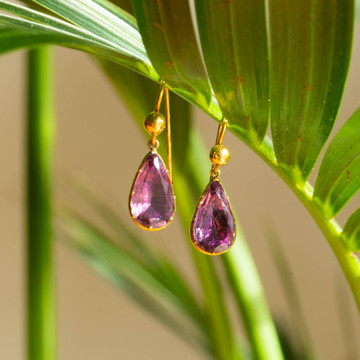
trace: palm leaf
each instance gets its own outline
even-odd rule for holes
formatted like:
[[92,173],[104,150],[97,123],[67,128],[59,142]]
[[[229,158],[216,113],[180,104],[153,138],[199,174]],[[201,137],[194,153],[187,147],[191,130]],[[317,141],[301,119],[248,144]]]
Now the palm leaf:
[[[199,345],[209,352],[209,341],[204,337],[206,331],[204,318],[200,318],[202,325],[196,321],[203,312],[196,310],[196,318],[188,312],[186,303],[165,284],[160,280],[159,274],[148,268],[128,250],[120,246],[117,241],[111,240],[108,235],[104,233],[74,211],[67,211],[67,215],[61,217],[67,221],[62,223],[61,230],[62,238],[66,243],[84,256],[94,268],[124,290],[148,311],[155,311],[155,315],[172,329],[193,345]],[[177,282],[175,290],[181,294],[181,286]],[[143,252],[143,261],[147,261],[147,253]],[[132,242],[134,238],[128,237],[125,241]],[[162,260],[158,257],[156,261],[160,264]],[[169,266],[165,266],[165,270],[170,270]]]
[[[103,37],[108,33],[102,28],[106,27],[101,17],[87,18],[83,28],[69,24],[56,18],[16,4],[0,0],[0,8],[19,16],[19,18],[4,14],[0,14],[0,26],[7,31],[0,31],[0,38],[5,40],[0,42],[0,53],[26,46],[33,46],[50,42],[92,53],[111,60],[139,72],[157,81],[158,76],[148,59],[135,23],[132,16],[124,12],[122,17],[111,28],[119,38],[109,37]],[[76,23],[77,15],[82,17],[78,12],[73,14],[69,3],[45,2],[40,5],[49,5],[49,9],[65,16],[70,14],[70,21]],[[89,8],[84,14],[92,14]],[[79,10],[81,15],[83,8],[79,5]],[[13,32],[9,31],[14,29],[23,31]],[[111,16],[104,8],[105,15]]]
[[315,186],[314,193],[314,199],[323,207],[324,211],[328,218],[334,217],[346,204],[358,190],[360,187],[360,109],[358,109],[347,121],[334,138],[328,148],[323,158]]
[[265,9],[265,4],[264,0],[240,1],[208,1],[196,0],[197,18],[203,53],[208,73],[217,99],[224,116],[228,119],[230,124],[240,126],[256,145],[260,146],[266,134],[269,117],[269,69]]
[[335,122],[340,104],[348,69],[352,42],[354,5],[352,0],[290,1],[270,0],[271,68],[271,118],[273,143],[278,163],[291,168],[300,182],[306,180],[310,174]]
[[179,93],[186,92],[194,93],[194,97],[197,98],[197,102],[207,108],[212,98],[210,86],[197,44],[192,22],[189,3],[182,0],[175,0],[167,2],[156,2],[149,0],[137,0],[133,2],[135,11],[143,41],[153,65],[160,76],[170,86]]
[[345,225],[342,234],[342,236],[348,247],[351,251],[358,252],[360,251],[360,208],[359,208],[350,216]]

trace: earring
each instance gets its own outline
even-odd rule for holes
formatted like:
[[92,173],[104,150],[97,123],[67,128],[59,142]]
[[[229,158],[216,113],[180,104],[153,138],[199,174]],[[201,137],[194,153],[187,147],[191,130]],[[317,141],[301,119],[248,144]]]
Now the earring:
[[[144,125],[147,131],[151,134],[151,138],[148,143],[150,151],[145,157],[141,163],[133,182],[129,198],[129,209],[131,217],[136,224],[143,229],[153,231],[160,230],[168,226],[173,219],[175,208],[175,198],[172,186],[172,169],[171,146],[170,112],[169,103],[169,94],[168,90],[165,86],[165,82],[162,82],[155,106],[155,110],[148,115],[145,119]],[[166,128],[168,171],[163,161],[157,150],[159,146],[159,141],[155,138]],[[165,97],[165,117],[159,111],[163,96]]]
[[210,181],[201,197],[194,214],[191,225],[191,238],[194,246],[201,252],[210,255],[218,255],[223,253],[230,249],[234,242],[236,234],[236,224],[227,194],[219,179],[220,173],[219,167],[227,164],[230,159],[230,151],[222,144],[228,120],[224,119],[223,124],[219,125],[216,141],[216,145],[211,150],[209,156],[213,165],[210,172]]

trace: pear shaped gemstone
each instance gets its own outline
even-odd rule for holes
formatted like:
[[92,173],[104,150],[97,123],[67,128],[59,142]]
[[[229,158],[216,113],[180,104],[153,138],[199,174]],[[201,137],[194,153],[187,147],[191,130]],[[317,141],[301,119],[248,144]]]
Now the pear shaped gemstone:
[[191,231],[191,235],[193,243],[197,249],[206,254],[215,255],[225,252],[232,246],[236,235],[236,229],[234,217],[225,191],[222,185],[219,181],[212,181],[205,190],[201,198],[192,222]]
[[175,208],[174,194],[170,180],[162,158],[155,152],[150,152],[144,159],[139,169],[136,177],[134,181],[130,197],[129,205],[130,213],[134,221],[141,227],[146,229],[157,230],[165,227],[173,219]]

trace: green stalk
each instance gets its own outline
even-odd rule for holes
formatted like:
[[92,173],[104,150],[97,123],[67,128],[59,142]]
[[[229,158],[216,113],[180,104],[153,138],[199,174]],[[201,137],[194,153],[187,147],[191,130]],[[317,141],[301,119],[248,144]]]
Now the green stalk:
[[[214,266],[214,259],[206,255],[199,253],[192,247],[192,253],[194,261],[203,290],[204,300],[204,310],[208,323],[208,335],[211,341],[216,359],[221,360],[236,360],[244,359],[238,348],[235,340],[234,331],[231,324],[223,291],[219,278]],[[175,192],[182,195],[177,197],[177,208],[185,229],[188,229],[193,213],[195,204],[189,191],[189,187],[187,183],[190,179],[185,179],[178,171],[174,171],[174,178]]]
[[252,348],[256,359],[263,360],[284,359],[276,329],[266,302],[266,298],[264,292],[260,279],[247,244],[243,235],[239,229],[237,231],[236,245],[228,253],[224,254],[222,258],[236,301],[241,313],[247,333],[252,344]]
[[[284,359],[276,330],[269,310],[267,304],[262,284],[253,259],[240,226],[237,226],[237,236],[235,244],[230,251],[220,257],[224,264],[231,288],[243,319],[246,330],[256,359],[261,360],[280,360]],[[199,161],[199,159],[207,159],[201,139],[194,130],[190,138],[192,153],[197,154],[196,158],[193,156],[189,156],[188,161],[189,170],[187,173],[187,181],[194,186],[194,190],[200,193],[204,183],[208,180],[208,176],[210,165],[210,161]]]
[[55,305],[53,263],[53,254],[51,220],[51,195],[53,152],[54,124],[53,63],[52,50],[44,47],[39,49],[28,51],[28,87],[27,99],[28,103],[27,124],[27,320],[28,360],[55,360],[56,354]]
[[[271,147],[268,143],[264,143],[262,149],[257,149],[252,146],[245,140],[245,143],[265,161],[284,181],[304,205],[315,221],[323,233],[334,253],[344,273],[349,284],[358,308],[360,311],[360,264],[353,252],[348,249],[341,236],[342,230],[341,226],[333,219],[328,220],[324,214],[321,204],[318,204],[313,201],[313,187],[308,181],[298,186],[293,181],[291,171],[280,167],[277,163]],[[242,136],[233,128],[234,133],[239,137]]]

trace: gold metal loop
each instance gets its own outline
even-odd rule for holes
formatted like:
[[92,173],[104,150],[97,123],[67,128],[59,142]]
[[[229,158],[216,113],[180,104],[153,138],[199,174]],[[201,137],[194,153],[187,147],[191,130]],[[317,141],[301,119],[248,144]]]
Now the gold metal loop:
[[170,114],[170,108],[169,91],[167,87],[165,87],[165,109],[166,129],[167,150],[168,171],[171,184],[173,184],[172,159],[172,150],[171,135]]
[[228,121],[225,117],[223,120],[223,123],[219,125],[217,135],[216,141],[216,145],[222,145],[222,143],[225,133],[228,122]]
[[[155,114],[158,114],[160,109],[163,97],[165,97],[165,114],[166,130],[167,152],[168,171],[171,184],[173,183],[172,160],[172,149],[171,136],[170,113],[170,109],[169,90],[165,85],[165,81],[162,81],[160,89],[157,98],[154,111]],[[152,151],[158,148],[159,144],[156,138],[157,134],[153,133],[152,132],[152,136],[149,142],[149,146]]]
[[163,81],[162,80],[161,85],[157,98],[154,110],[156,114],[157,113],[159,112],[162,100],[165,88],[165,81]]
[[218,179],[220,175],[221,172],[218,166],[219,165],[213,165],[210,171],[210,181],[214,181]]
[[151,151],[157,150],[159,146],[159,141],[156,139],[154,139],[154,143],[151,138],[148,142],[148,146]]

